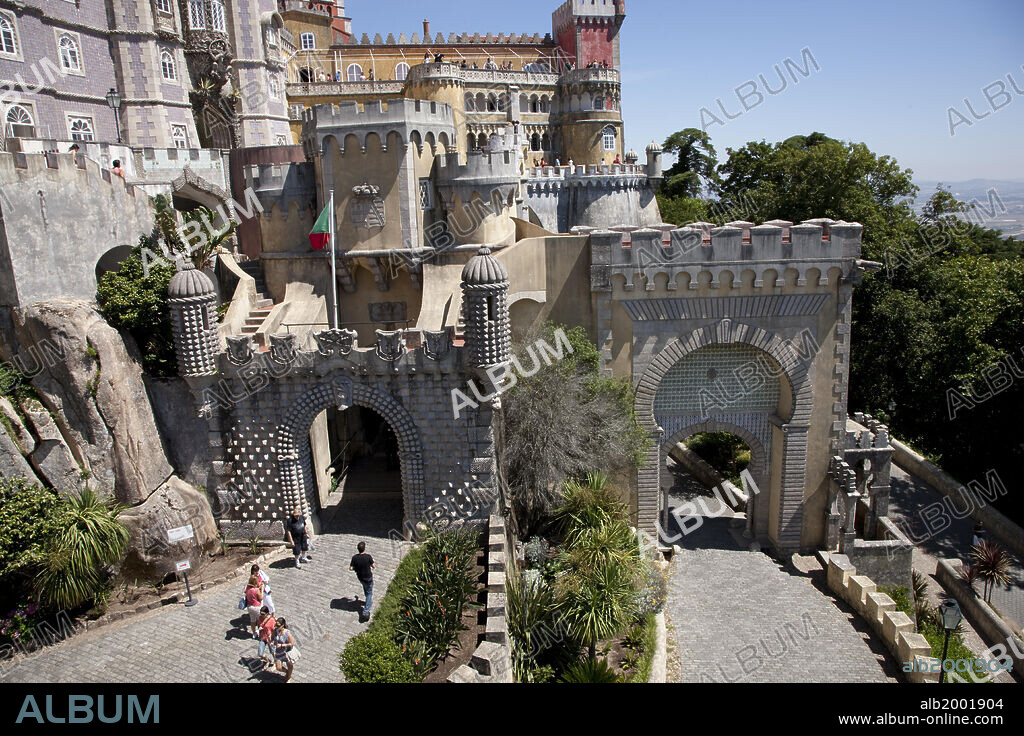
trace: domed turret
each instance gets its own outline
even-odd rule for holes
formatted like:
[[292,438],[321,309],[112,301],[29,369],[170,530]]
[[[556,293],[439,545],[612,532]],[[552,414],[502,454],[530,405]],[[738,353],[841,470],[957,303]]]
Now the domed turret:
[[490,248],[484,247],[466,265],[462,273],[463,309],[466,342],[473,366],[482,369],[509,362],[511,353],[511,330],[507,299],[509,285],[507,268],[491,254]]
[[652,187],[655,191],[659,188],[663,179],[662,157],[663,149],[657,142],[652,140],[648,145],[646,149],[647,159],[647,173],[648,179]]
[[179,374],[184,377],[211,375],[217,372],[217,355],[219,351],[218,326],[215,312],[216,300],[216,289],[208,276],[195,268],[191,262],[185,262],[168,284],[168,301],[178,364]]
[[633,149],[630,149],[625,155],[625,161],[627,165],[635,165],[638,161],[639,157],[637,152]]

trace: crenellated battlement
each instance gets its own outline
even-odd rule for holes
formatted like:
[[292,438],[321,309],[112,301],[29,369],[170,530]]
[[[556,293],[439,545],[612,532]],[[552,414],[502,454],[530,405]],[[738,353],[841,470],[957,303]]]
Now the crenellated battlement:
[[125,192],[132,197],[136,197],[136,187],[127,183],[120,177],[83,154],[60,153],[0,153],[0,183],[14,183],[41,175],[78,180],[83,187],[102,186],[101,181],[109,186],[123,187]]
[[421,38],[419,32],[413,32],[410,38],[401,32],[397,38],[391,32],[385,37],[378,33],[372,40],[366,32],[357,40],[354,34],[350,37],[347,45],[356,46],[415,46],[498,45],[550,46],[554,43],[550,33],[542,34],[538,33],[508,34],[455,33],[451,31],[446,38],[443,32]]
[[317,105],[303,112],[303,124],[312,124],[322,127],[337,127],[371,125],[385,123],[436,122],[439,117],[443,120],[450,121],[454,119],[452,107],[446,104],[406,98],[390,100],[377,100],[360,105],[354,101],[346,101],[336,104]]
[[745,222],[734,222],[721,227],[708,223],[696,223],[680,228],[665,224],[655,228],[617,227],[611,230],[599,230],[589,233],[594,247],[608,250],[609,263],[627,265],[662,261],[676,263],[721,263],[753,261],[836,260],[860,258],[863,225],[819,218],[796,225],[782,221],[773,221],[758,226]]
[[566,188],[585,188],[610,191],[635,190],[646,188],[648,183],[646,166],[637,165],[616,165],[562,166],[531,168],[526,171],[523,181],[528,196],[542,196],[556,194]]
[[514,184],[520,179],[516,153],[510,150],[486,152],[475,150],[467,154],[465,164],[460,163],[460,154],[454,153],[446,154],[438,158],[437,178],[439,183],[452,184],[486,181],[499,181]]

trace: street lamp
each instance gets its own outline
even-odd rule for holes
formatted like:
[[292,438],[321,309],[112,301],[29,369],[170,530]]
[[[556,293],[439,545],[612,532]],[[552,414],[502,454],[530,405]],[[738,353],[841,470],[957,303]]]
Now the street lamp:
[[944,662],[945,663],[950,634],[958,627],[963,618],[962,612],[954,599],[946,599],[939,605],[939,612],[945,632],[945,636],[942,657],[940,679],[940,684],[944,682],[945,672]]
[[117,134],[117,142],[122,143],[119,122],[119,110],[122,104],[122,100],[120,95],[115,88],[111,88],[105,96],[107,102],[109,106],[114,112],[115,123]]

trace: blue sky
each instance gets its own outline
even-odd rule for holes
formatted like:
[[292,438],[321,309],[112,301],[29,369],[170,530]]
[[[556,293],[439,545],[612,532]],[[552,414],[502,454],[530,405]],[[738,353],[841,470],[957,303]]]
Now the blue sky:
[[[865,142],[874,152],[888,154],[915,173],[915,180],[956,181],[975,178],[1024,180],[1024,44],[1024,0],[881,0],[672,2],[627,0],[627,16],[622,32],[623,100],[627,145],[641,152],[652,138],[661,142],[673,131],[705,124],[722,161],[728,149],[752,140],[776,141],[817,130],[839,139]],[[422,19],[430,19],[432,32],[548,33],[558,0],[517,0],[513,3],[466,2],[429,4],[409,0],[348,0],[345,7],[357,34],[422,32]],[[782,87],[775,66],[782,70],[788,85],[776,94],[766,94],[760,75],[774,91]],[[990,88],[991,104],[982,89],[998,80],[1002,83]],[[950,107],[957,109],[950,133]],[[820,70],[804,56],[806,48]],[[738,96],[746,94],[746,111]]]

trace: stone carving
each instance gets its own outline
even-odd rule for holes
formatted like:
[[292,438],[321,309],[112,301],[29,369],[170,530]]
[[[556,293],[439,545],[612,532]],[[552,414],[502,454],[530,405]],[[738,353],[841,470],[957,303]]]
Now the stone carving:
[[270,355],[273,360],[278,363],[284,365],[292,363],[296,358],[298,351],[298,344],[297,335],[290,333],[283,333],[270,336],[271,345],[270,350]]
[[376,330],[377,339],[376,353],[382,360],[391,361],[395,361],[404,355],[406,343],[404,336],[404,331],[400,330],[396,331],[388,331]]
[[319,332],[314,335],[317,342],[319,355],[326,357],[337,355],[345,356],[351,353],[356,344],[357,336],[356,331],[345,329],[330,329]]
[[350,216],[354,226],[362,228],[383,228],[386,223],[386,216],[384,200],[379,196],[380,188],[369,184],[363,184],[353,188],[353,198],[350,204]]
[[243,335],[239,336],[229,336],[226,338],[227,342],[227,356],[230,363],[236,366],[243,366],[248,364],[253,358],[255,346],[251,335]]
[[427,357],[435,361],[439,361],[445,358],[449,353],[453,345],[452,329],[450,327],[440,331],[432,331],[424,330],[423,334],[425,338],[424,352]]

